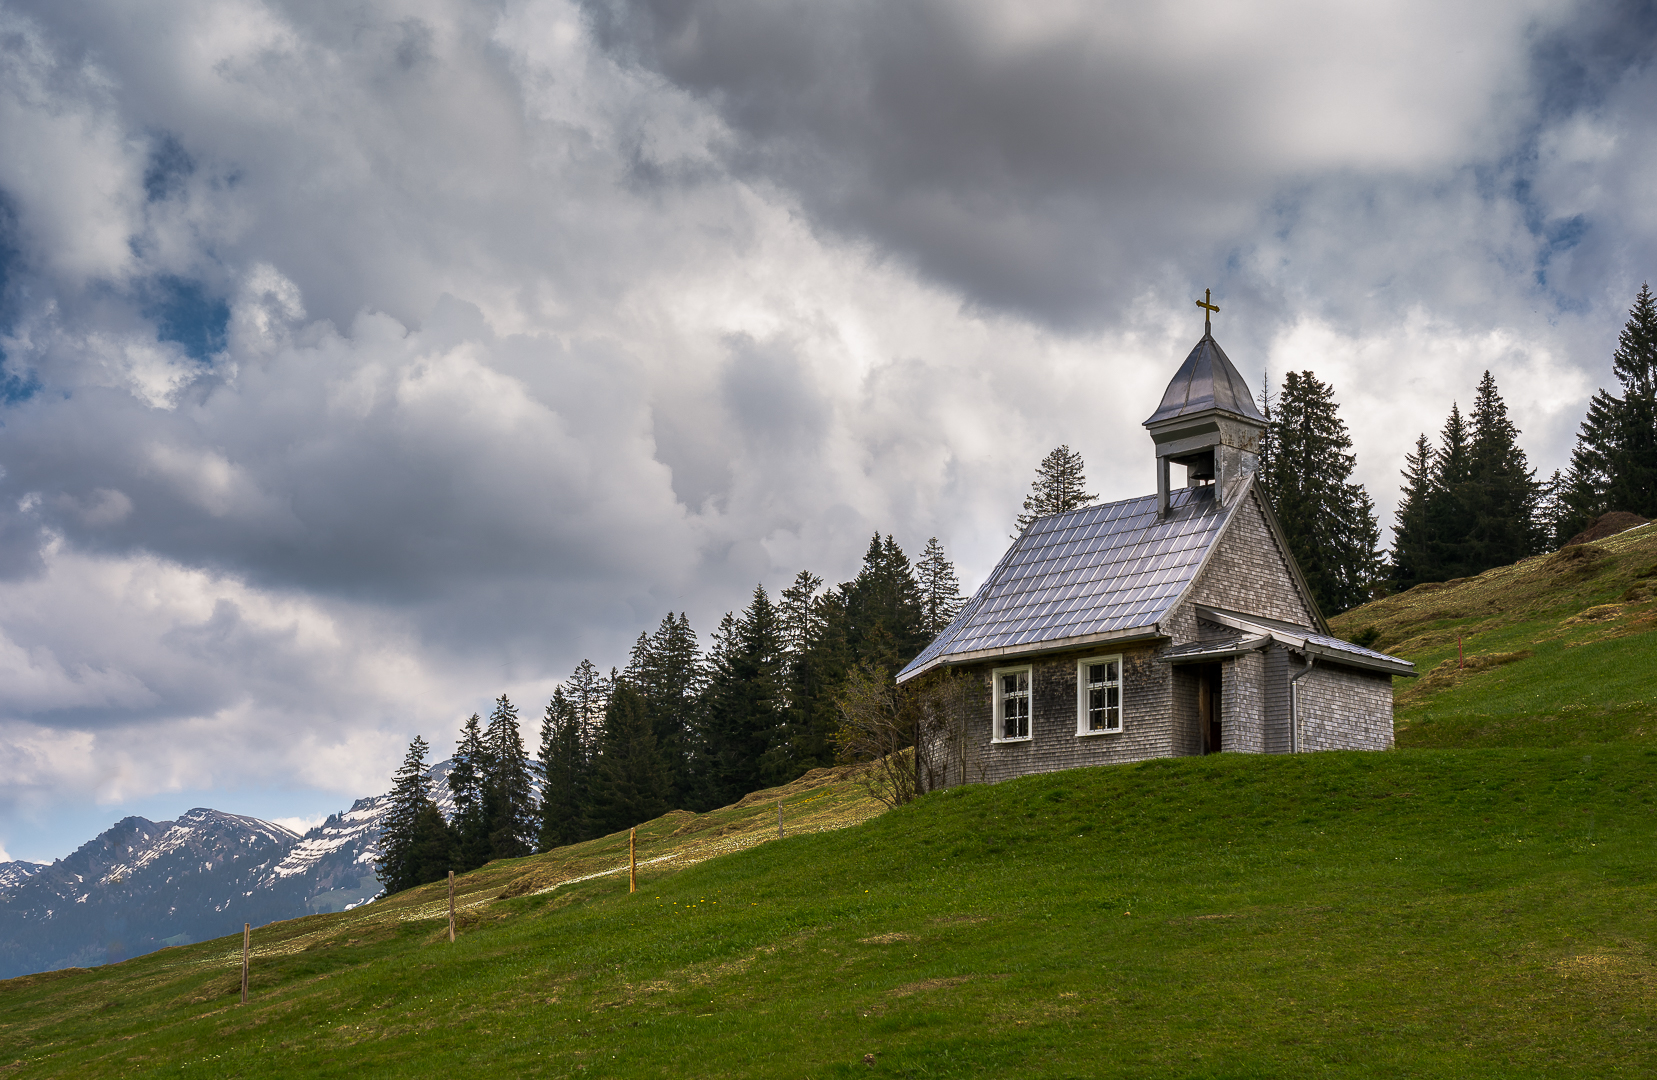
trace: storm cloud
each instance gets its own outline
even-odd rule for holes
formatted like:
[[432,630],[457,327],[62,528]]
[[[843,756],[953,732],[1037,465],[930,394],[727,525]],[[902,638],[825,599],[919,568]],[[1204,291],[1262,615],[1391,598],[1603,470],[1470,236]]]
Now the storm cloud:
[[1036,461],[1060,441],[1082,450],[1104,497],[1142,494],[1152,475],[1141,421],[1199,331],[1192,299],[1211,286],[1223,307],[1215,331],[1258,390],[1261,372],[1310,367],[1334,383],[1356,440],[1361,478],[1388,509],[1404,451],[1491,367],[1542,470],[1560,466],[1587,395],[1609,379],[1609,352],[1630,298],[1657,260],[1655,23],[1646,5],[1188,5],[367,0],[349,4],[267,0],[8,2],[0,15],[0,677],[0,850],[35,859],[64,853],[96,824],[171,797],[258,813],[313,814],[379,787],[416,731],[444,747],[459,720],[505,690],[530,714],[584,655],[607,667],[670,609],[707,631],[758,582],[783,585],[801,568],[844,579],[876,529],[914,550],[938,535],[972,584],[994,563]]

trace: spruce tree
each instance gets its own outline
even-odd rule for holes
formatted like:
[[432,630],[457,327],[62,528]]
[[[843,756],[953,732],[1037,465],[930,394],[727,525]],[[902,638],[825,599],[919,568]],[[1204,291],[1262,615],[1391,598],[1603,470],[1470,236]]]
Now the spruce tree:
[[1355,464],[1346,427],[1339,417],[1331,388],[1308,371],[1287,374],[1269,432],[1273,444],[1272,473],[1262,479],[1275,505],[1292,551],[1322,612],[1332,616],[1366,600],[1377,574],[1379,530],[1371,500],[1361,485],[1348,482]]
[[1622,385],[1617,438],[1611,462],[1608,502],[1612,509],[1623,510],[1650,518],[1657,518],[1657,304],[1647,284],[1642,284],[1613,356],[1613,369]]
[[750,604],[739,619],[729,612],[722,621],[709,652],[707,689],[704,696],[699,737],[699,799],[707,809],[725,805],[756,789],[794,779],[780,685],[784,655],[777,612],[763,586],[756,587]]
[[1453,402],[1451,412],[1440,435],[1440,448],[1436,458],[1432,490],[1427,506],[1428,565],[1431,573],[1430,581],[1468,576],[1472,561],[1468,549],[1468,538],[1471,528],[1472,514],[1470,485],[1472,473],[1471,435],[1466,420],[1459,410],[1459,403]]
[[1561,544],[1596,517],[1611,510],[1621,510],[1657,519],[1657,302],[1646,283],[1641,285],[1613,356],[1613,369],[1624,391],[1620,398],[1600,389],[1590,401],[1559,494],[1553,543]]
[[861,662],[894,674],[926,645],[931,637],[925,632],[921,590],[906,555],[889,534],[884,539],[877,533],[871,540],[858,575],[842,589],[848,667]]
[[583,659],[572,674],[565,682],[566,693],[574,709],[582,730],[584,744],[591,753],[596,744],[597,735],[603,720],[606,698],[605,681],[599,669],[589,659]]
[[669,776],[669,801],[677,805],[687,805],[693,800],[692,741],[703,678],[699,641],[685,614],[668,613],[652,636],[640,638],[642,646],[635,646],[636,662],[630,663],[626,679],[641,696]]
[[483,866],[490,858],[490,820],[485,809],[486,787],[494,766],[484,739],[479,715],[474,713],[465,722],[452,759],[447,781],[455,807],[452,829],[455,847],[454,856],[457,871],[462,872]]
[[510,858],[530,854],[538,830],[529,765],[519,728],[517,711],[504,693],[497,700],[484,736],[491,767],[487,780],[484,802],[490,825],[489,839],[492,858]]
[[801,569],[791,585],[780,593],[779,620],[783,647],[792,658],[803,655],[822,630],[823,614],[817,597],[823,583],[822,577]]
[[424,884],[443,880],[453,867],[454,835],[437,804],[429,799],[416,816],[409,860],[413,884]]
[[782,592],[779,614],[785,656],[782,697],[785,703],[790,758],[798,769],[832,765],[836,750],[829,739],[838,720],[828,695],[842,670],[836,660],[839,650],[829,645],[831,619],[838,611],[832,594],[821,594],[822,579],[808,571],[800,571],[789,588]]
[[1622,401],[1600,390],[1591,398],[1575,444],[1559,495],[1560,510],[1555,523],[1554,545],[1558,546],[1586,527],[1591,520],[1614,508],[1611,504],[1613,481],[1622,435]]
[[1418,437],[1414,453],[1406,455],[1406,467],[1401,473],[1405,482],[1401,489],[1402,496],[1395,513],[1394,537],[1391,558],[1391,573],[1395,589],[1405,590],[1425,581],[1433,580],[1427,516],[1428,504],[1433,495],[1434,473],[1434,449],[1423,432]]
[[668,810],[668,772],[657,745],[643,697],[623,678],[613,687],[600,736],[599,752],[592,769],[590,811],[598,835],[625,829],[660,816]]
[[929,539],[921,557],[916,564],[915,572],[921,600],[921,632],[930,639],[942,632],[955,618],[964,603],[953,564],[946,557],[937,537]]
[[1512,423],[1493,377],[1487,369],[1479,383],[1471,416],[1468,479],[1464,503],[1468,514],[1463,551],[1469,575],[1513,563],[1540,550],[1543,542],[1538,522],[1539,489],[1523,450],[1517,446],[1518,429]]
[[1098,495],[1085,492],[1086,481],[1082,457],[1065,445],[1061,445],[1046,455],[1040,464],[1029,495],[1023,501],[1023,510],[1016,519],[1013,539],[1021,535],[1032,521],[1040,517],[1063,512],[1087,505],[1096,499]]
[[447,872],[448,841],[440,813],[430,797],[430,782],[426,762],[429,745],[418,734],[410,745],[403,762],[395,774],[387,812],[383,818],[375,867],[377,876],[388,895],[436,879]]
[[537,849],[543,851],[579,842],[590,837],[588,805],[589,760],[577,711],[559,685],[545,710],[540,738],[539,767],[542,782]]

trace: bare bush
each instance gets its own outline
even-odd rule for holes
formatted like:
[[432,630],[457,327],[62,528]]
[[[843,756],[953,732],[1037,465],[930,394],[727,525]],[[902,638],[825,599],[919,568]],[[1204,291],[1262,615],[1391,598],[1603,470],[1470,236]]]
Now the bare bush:
[[842,763],[872,763],[862,780],[872,796],[889,806],[897,806],[938,787],[966,781],[981,773],[966,734],[966,723],[975,695],[983,693],[975,682],[953,671],[936,671],[899,687],[884,669],[860,665],[851,671],[836,698],[841,718],[835,740]]

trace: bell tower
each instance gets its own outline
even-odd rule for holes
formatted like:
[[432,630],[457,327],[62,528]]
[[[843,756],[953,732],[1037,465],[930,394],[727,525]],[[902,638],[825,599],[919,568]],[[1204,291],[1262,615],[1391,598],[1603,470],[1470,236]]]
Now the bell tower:
[[1159,408],[1144,424],[1154,441],[1157,464],[1158,515],[1165,518],[1170,507],[1170,465],[1185,465],[1188,487],[1213,485],[1215,498],[1222,503],[1234,495],[1240,479],[1258,469],[1260,446],[1267,424],[1245,382],[1213,337],[1209,315],[1218,311],[1205,291],[1205,301],[1196,302],[1205,309],[1205,332],[1168,385]]

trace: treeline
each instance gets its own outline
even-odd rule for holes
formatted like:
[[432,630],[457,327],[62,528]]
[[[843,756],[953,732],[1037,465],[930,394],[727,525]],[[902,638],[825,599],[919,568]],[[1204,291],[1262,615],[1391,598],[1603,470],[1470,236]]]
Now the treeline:
[[1486,371],[1477,387],[1471,412],[1464,416],[1454,402],[1435,446],[1423,432],[1406,458],[1402,496],[1397,509],[1390,568],[1392,589],[1403,590],[1421,583],[1474,575],[1548,549],[1550,539],[1543,512],[1543,491],[1517,442],[1519,431],[1511,421],[1492,374]]
[[1435,443],[1423,432],[1407,456],[1390,551],[1382,553],[1375,505],[1361,484],[1351,481],[1355,460],[1346,426],[1339,415],[1332,388],[1310,372],[1289,372],[1278,393],[1261,399],[1269,423],[1261,454],[1260,481],[1282,524],[1288,544],[1322,612],[1333,616],[1376,597],[1424,583],[1474,575],[1548,549],[1553,537],[1548,485],[1539,483],[1517,440],[1521,433],[1511,419],[1494,376],[1486,370],[1474,391],[1472,411],[1464,415],[1455,401]]
[[1292,550],[1322,611],[1331,616],[1376,596],[1430,582],[1472,576],[1560,546],[1602,514],[1615,509],[1657,518],[1657,301],[1643,284],[1612,356],[1622,395],[1600,390],[1590,402],[1567,469],[1540,483],[1518,443],[1519,436],[1492,373],[1486,371],[1475,389],[1469,413],[1453,402],[1436,442],[1421,432],[1407,458],[1389,553],[1377,551],[1379,534],[1373,504],[1361,486],[1350,481],[1354,458],[1330,388],[1309,372],[1289,373],[1277,395],[1261,398],[1269,422],[1261,463],[1262,486],[1274,504]]
[[1613,369],[1623,388],[1619,397],[1600,389],[1592,398],[1578,434],[1569,469],[1539,483],[1517,443],[1518,433],[1488,371],[1477,388],[1472,409],[1465,417],[1454,404],[1435,445],[1422,433],[1407,458],[1390,562],[1391,587],[1402,590],[1419,583],[1471,576],[1562,545],[1599,516],[1614,509],[1657,518],[1657,307],[1648,286],[1642,284],[1613,356]]
[[963,603],[954,566],[935,537],[913,563],[893,539],[875,535],[853,580],[825,589],[819,576],[803,571],[774,600],[761,585],[741,612],[726,613],[705,652],[684,613],[669,613],[653,633],[640,633],[624,668],[605,674],[588,659],[557,687],[544,709],[535,759],[526,754],[516,709],[503,694],[486,725],[474,714],[463,726],[447,781],[456,809],[446,821],[426,789],[427,744],[417,736],[396,776],[381,841],[379,877],[390,893],[480,866],[492,859],[530,854],[625,829],[675,808],[703,811],[732,803],[753,790],[787,783],[812,768],[834,764],[840,715],[835,699],[853,669],[882,672],[887,680],[954,618]]

